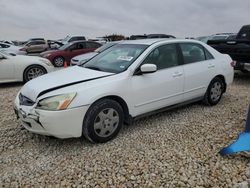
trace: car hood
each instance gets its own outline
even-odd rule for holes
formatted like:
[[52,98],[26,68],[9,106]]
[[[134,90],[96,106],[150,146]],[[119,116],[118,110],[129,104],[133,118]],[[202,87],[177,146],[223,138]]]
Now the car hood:
[[84,55],[79,55],[74,57],[73,60],[79,61],[86,60],[90,59],[98,54],[97,52],[89,52],[91,53],[82,54]]
[[76,84],[102,78],[111,75],[115,74],[113,73],[103,72],[76,66],[77,67],[72,67],[47,74],[32,80],[26,83],[22,88],[20,92],[25,96],[32,100],[32,101],[36,101],[37,98],[51,91]]

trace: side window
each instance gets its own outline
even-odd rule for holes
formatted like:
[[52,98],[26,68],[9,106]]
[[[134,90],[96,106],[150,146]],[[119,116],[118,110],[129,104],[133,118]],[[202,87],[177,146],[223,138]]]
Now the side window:
[[85,40],[85,37],[78,37],[77,40]]
[[172,67],[177,66],[178,66],[178,55],[177,51],[176,44],[168,44],[159,47],[153,50],[147,57],[144,61],[143,64],[154,64],[156,65],[158,70]]
[[204,49],[201,45],[192,43],[184,43],[180,44],[180,45],[183,56],[185,65],[186,64],[198,62],[207,60],[206,59],[206,58],[205,54]]
[[41,45],[46,43],[43,41],[38,41],[37,40],[36,45]]
[[77,37],[73,37],[67,42],[70,42],[77,41],[76,38]]
[[209,60],[214,59],[213,55],[206,49],[203,50],[205,50],[206,60]]
[[29,46],[37,44],[33,41],[31,43],[30,41],[27,45]]
[[77,49],[77,44],[73,44],[67,48],[69,49],[67,50],[72,50],[70,51],[75,50]]
[[86,47],[86,43],[78,43],[77,45],[77,49],[85,49]]
[[92,42],[87,42],[86,46],[88,47],[86,48],[97,48],[101,46],[100,44]]

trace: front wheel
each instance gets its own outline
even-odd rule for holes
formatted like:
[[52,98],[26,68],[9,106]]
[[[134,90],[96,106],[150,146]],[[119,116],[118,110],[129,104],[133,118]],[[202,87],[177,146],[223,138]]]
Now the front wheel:
[[27,68],[26,69],[24,72],[23,78],[24,76],[24,82],[27,82],[33,79],[43,75],[47,73],[46,69],[41,66],[37,65],[33,65]]
[[222,96],[225,88],[225,86],[224,82],[219,78],[217,77],[213,79],[209,85],[205,95],[204,98],[203,102],[208,105],[212,106],[218,104],[221,99]]
[[83,124],[83,135],[90,141],[96,143],[103,143],[108,141],[116,137],[122,127],[123,123],[124,116],[123,114],[123,110],[119,103],[113,100],[109,99],[103,99],[99,101],[98,101],[92,105],[86,114],[85,117]]

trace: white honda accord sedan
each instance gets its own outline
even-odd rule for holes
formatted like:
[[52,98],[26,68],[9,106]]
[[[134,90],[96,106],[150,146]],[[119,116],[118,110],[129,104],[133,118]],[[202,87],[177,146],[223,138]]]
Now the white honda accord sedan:
[[216,105],[220,100],[228,85],[232,83],[233,79],[233,67],[231,66],[232,60],[228,55],[221,54],[204,43],[192,40],[162,39],[145,39],[147,40],[125,41],[110,48],[99,54],[82,66],[77,66],[51,73],[33,80],[24,85],[18,94],[15,100],[15,111],[17,115],[21,120],[23,126],[29,131],[40,134],[54,136],[60,138],[78,137],[85,136],[89,141],[98,143],[102,142],[106,142],[115,137],[125,123],[130,123],[133,119],[159,111],[196,101],[202,101],[209,105]]

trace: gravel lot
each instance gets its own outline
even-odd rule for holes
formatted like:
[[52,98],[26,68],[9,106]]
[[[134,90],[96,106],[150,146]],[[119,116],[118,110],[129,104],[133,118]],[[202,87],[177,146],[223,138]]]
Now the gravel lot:
[[62,140],[33,134],[21,128],[20,124],[15,118],[12,105],[17,92],[20,88],[21,84],[8,84],[0,85],[0,187],[32,187],[43,186],[59,187],[63,186],[82,187],[234,187],[246,187],[250,180],[250,164],[248,158],[240,154],[228,157],[222,157],[217,153],[221,148],[229,144],[244,129],[247,107],[250,101],[250,75],[238,75],[219,105],[212,107],[207,107],[200,104],[194,104],[171,111],[159,114],[139,120],[129,126],[125,126],[117,138],[109,143],[94,145],[81,138]]

